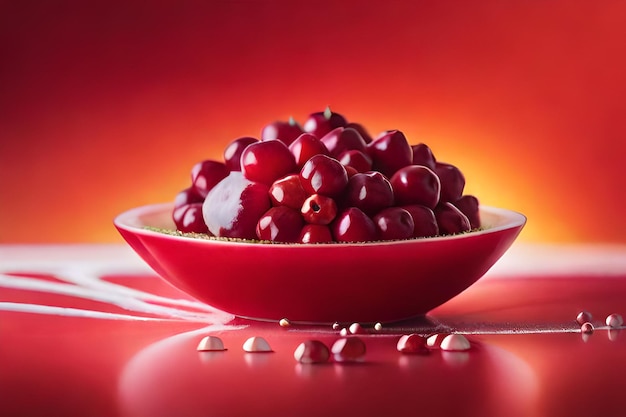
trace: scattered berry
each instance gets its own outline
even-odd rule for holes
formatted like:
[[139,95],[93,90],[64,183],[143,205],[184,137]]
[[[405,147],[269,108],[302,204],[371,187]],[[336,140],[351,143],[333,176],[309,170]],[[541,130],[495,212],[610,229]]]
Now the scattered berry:
[[323,363],[328,362],[330,356],[330,352],[327,346],[323,342],[316,340],[308,340],[301,343],[294,352],[294,358],[299,362],[305,364]]
[[617,314],[613,313],[615,314],[610,314],[606,319],[606,325],[612,328],[615,328],[620,327],[624,324],[623,319],[621,315]]
[[586,311],[582,311],[577,315],[576,319],[577,323],[581,325],[587,322],[591,322],[592,318],[592,314],[590,312]]
[[343,337],[339,339],[332,345],[331,350],[333,357],[336,362],[353,362],[362,360],[366,352],[366,347],[364,342],[357,336],[349,336],[347,337]]
[[581,325],[581,332],[585,334],[589,334],[593,333],[594,329],[594,328],[593,324],[589,322],[586,322]]
[[402,353],[419,354],[426,354],[431,353],[426,343],[426,339],[422,336],[418,334],[410,334],[408,335],[404,335],[400,337],[397,343],[397,350]]

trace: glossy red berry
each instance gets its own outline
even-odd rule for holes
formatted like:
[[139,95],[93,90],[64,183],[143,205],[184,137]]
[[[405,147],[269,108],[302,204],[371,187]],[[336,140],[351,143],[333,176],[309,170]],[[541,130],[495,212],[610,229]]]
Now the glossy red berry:
[[378,233],[378,238],[381,240],[398,240],[411,238],[413,236],[414,228],[414,222],[412,216],[408,211],[398,207],[390,207],[380,211],[374,216],[373,220],[376,225]]
[[194,165],[191,171],[191,180],[193,191],[203,197],[205,197],[214,186],[224,178],[229,175],[230,171],[224,163],[212,160],[204,160]]
[[267,140],[252,144],[245,148],[241,156],[241,164],[242,172],[245,178],[251,181],[263,183],[269,186],[275,181],[280,178],[291,173],[295,173],[297,169],[295,160],[287,145],[281,141],[277,140]]
[[420,205],[407,205],[401,207],[410,213],[414,223],[413,237],[431,237],[439,235],[439,229],[434,212],[430,208]]
[[173,218],[178,231],[191,233],[208,233],[208,229],[203,219],[202,210],[203,203],[199,202],[200,203],[193,203],[180,206],[173,211]]
[[306,223],[314,224],[327,225],[331,223],[335,218],[337,214],[337,206],[334,200],[330,197],[318,194],[313,194],[306,199],[302,205],[301,210],[302,217]]
[[345,167],[348,177],[348,178],[352,177],[352,176],[357,174],[358,172],[354,167],[347,165],[343,166]]
[[298,242],[300,237],[300,233],[304,223],[299,212],[286,206],[277,206],[269,209],[259,220],[256,227],[256,234],[259,240],[267,240],[277,242],[289,243]]
[[381,172],[389,178],[398,170],[408,165],[412,164],[413,157],[411,147],[403,133],[397,130],[393,130],[385,133],[377,138],[367,145],[367,151],[373,161],[373,169]]
[[337,362],[354,362],[363,360],[366,353],[366,346],[362,339],[357,336],[348,336],[350,337],[339,338],[331,347],[331,351],[333,355],[333,359]]
[[299,136],[304,132],[301,126],[291,117],[288,121],[276,121],[265,126],[264,127],[261,132],[261,140],[272,140],[277,139],[283,142],[287,145],[289,145]]
[[449,202],[443,202],[434,209],[434,213],[436,218],[440,234],[447,235],[451,235],[469,231],[471,230],[471,226],[467,217],[457,208]]
[[391,177],[390,182],[394,193],[396,204],[401,205],[418,204],[433,208],[439,203],[441,186],[438,176],[433,171],[426,167],[421,165],[410,165],[400,169]]
[[269,195],[273,206],[279,206],[283,205],[296,210],[300,210],[304,201],[307,197],[307,194],[301,184],[300,176],[297,174],[290,174],[277,180],[270,186]]
[[189,187],[183,190],[182,190],[175,196],[174,203],[174,207],[175,209],[182,206],[194,203],[201,203],[204,201],[204,197],[199,194],[195,191],[193,187]]
[[479,210],[479,201],[475,196],[471,195],[465,195],[453,203],[468,219],[470,223],[472,229],[477,229],[481,227],[480,215]]
[[341,114],[332,112],[328,106],[323,112],[316,112],[309,115],[303,126],[303,130],[308,133],[311,133],[320,138],[335,128],[344,126],[348,123]]
[[372,170],[372,159],[365,152],[353,149],[345,151],[339,155],[338,159],[343,165],[347,167],[349,166],[353,168],[358,172],[367,172]]
[[365,127],[361,124],[353,122],[350,122],[345,125],[346,128],[351,128],[357,131],[361,136],[364,140],[366,144],[372,142],[372,137]]
[[338,127],[329,132],[319,140],[325,145],[328,150],[330,155],[336,158],[344,152],[348,150],[352,150],[365,151],[366,147],[366,143],[357,130],[350,128]]
[[362,211],[355,207],[350,207],[340,213],[331,225],[331,230],[335,241],[342,242],[364,242],[377,240],[377,230],[373,221]]
[[269,189],[267,185],[246,179],[241,172],[232,171],[229,175],[217,184],[208,194],[203,205],[203,214],[204,220],[210,232],[215,236],[246,239],[256,239],[256,225],[261,217],[271,206],[269,195]]
[[412,164],[417,165],[422,165],[427,167],[434,171],[436,165],[436,161],[432,151],[427,145],[423,143],[419,143],[419,144],[411,146],[413,154]]
[[309,159],[304,165],[300,173],[300,176],[303,188],[310,194],[320,194],[331,197],[334,197],[342,193],[348,182],[348,176],[345,167],[337,160],[325,155],[318,154]]
[[258,139],[251,137],[241,137],[229,143],[226,147],[224,151],[223,156],[225,164],[230,171],[241,171],[241,155],[244,149],[249,145],[258,142]]
[[299,241],[302,243],[329,243],[333,242],[333,238],[329,227],[325,225],[313,224],[305,224],[302,228]]
[[459,168],[454,165],[447,163],[437,162],[436,165],[435,172],[440,179],[441,187],[440,201],[445,202],[454,202],[461,198],[465,185],[465,178]]
[[330,155],[325,145],[314,135],[307,133],[303,133],[290,144],[289,148],[295,159],[296,164],[299,169],[312,157],[318,154]]
[[357,207],[368,215],[373,215],[379,211],[394,204],[394,194],[390,183],[382,173],[374,171],[364,173],[358,173],[350,177],[344,195],[344,205],[348,207]]

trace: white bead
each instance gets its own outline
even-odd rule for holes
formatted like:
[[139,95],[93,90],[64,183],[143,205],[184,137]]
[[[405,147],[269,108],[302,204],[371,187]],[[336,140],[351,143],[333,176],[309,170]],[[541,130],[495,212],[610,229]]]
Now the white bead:
[[197,351],[221,351],[225,350],[222,340],[218,337],[214,336],[205,336],[199,343],[197,347]]
[[269,344],[265,339],[261,337],[256,336],[248,339],[244,342],[243,346],[243,350],[247,352],[273,352]]
[[465,336],[458,334],[450,334],[443,339],[440,346],[441,349],[447,351],[462,351],[470,349],[471,346],[469,341]]
[[289,327],[291,324],[289,320],[285,318],[281,319],[280,318],[279,325],[282,327]]

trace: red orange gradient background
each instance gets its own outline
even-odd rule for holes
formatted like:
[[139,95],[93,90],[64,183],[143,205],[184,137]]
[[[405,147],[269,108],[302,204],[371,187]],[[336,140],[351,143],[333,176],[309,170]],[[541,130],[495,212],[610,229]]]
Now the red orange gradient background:
[[439,159],[457,164],[467,176],[467,192],[477,195],[483,204],[511,208],[527,215],[528,223],[519,240],[542,242],[626,243],[625,194],[626,136],[626,1],[603,1],[350,1],[225,0],[215,1],[60,1],[2,2],[0,10],[0,243],[122,242],[111,222],[116,214],[136,206],[170,200],[188,184],[189,168],[200,159],[220,158],[225,145],[237,136],[258,135],[264,123],[293,116],[299,120],[327,105],[348,118],[365,124],[372,133],[391,128],[402,129],[411,141],[428,143]]

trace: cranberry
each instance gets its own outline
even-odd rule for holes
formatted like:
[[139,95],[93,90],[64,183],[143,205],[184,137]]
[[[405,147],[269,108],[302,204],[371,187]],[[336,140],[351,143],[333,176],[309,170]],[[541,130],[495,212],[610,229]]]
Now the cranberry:
[[175,196],[174,203],[174,208],[182,207],[182,206],[194,203],[201,203],[204,201],[204,197],[199,194],[195,191],[193,187],[189,187],[181,191]]
[[353,167],[348,165],[346,166],[344,166],[346,170],[348,177],[349,178],[350,178],[359,172]]
[[434,208],[439,203],[441,186],[439,179],[435,173],[427,167],[420,165],[410,165],[400,169],[391,177],[390,182],[393,188],[396,203],[399,205],[418,204],[424,205],[430,208]]
[[285,143],[278,140],[269,140],[252,144],[245,148],[241,156],[241,164],[242,172],[245,178],[251,181],[263,183],[269,186],[278,179],[297,170],[294,157]]
[[350,336],[348,337],[340,338],[332,345],[331,350],[333,357],[336,362],[353,362],[362,360],[366,353],[366,346],[362,339],[357,336]]
[[303,128],[306,133],[311,133],[320,138],[335,128],[345,126],[347,123],[346,119],[340,114],[332,112],[328,106],[323,112],[317,112],[310,114],[304,124]]
[[397,343],[397,350],[402,353],[419,354],[429,354],[430,350],[426,343],[426,337],[414,333],[410,334],[401,336]]
[[394,240],[407,239],[413,237],[414,227],[414,222],[412,216],[408,211],[398,207],[391,207],[384,209],[374,216],[373,220],[377,227],[379,240]]
[[243,151],[247,146],[259,141],[255,138],[251,137],[241,137],[228,144],[224,151],[223,157],[226,165],[230,171],[241,171],[241,155]]
[[475,196],[471,195],[465,195],[453,203],[468,219],[470,223],[472,229],[477,229],[481,226],[479,210],[479,201]]
[[299,241],[300,234],[303,224],[302,217],[298,211],[285,206],[277,206],[269,209],[259,220],[256,227],[256,234],[259,239],[286,243],[295,242]]
[[333,242],[332,234],[329,227],[325,225],[313,224],[305,224],[301,231],[299,242],[304,243],[328,243]]
[[305,200],[301,208],[301,212],[302,216],[307,223],[314,224],[327,225],[333,221],[337,213],[337,206],[335,202],[332,198],[318,194],[313,194]]
[[344,197],[344,202],[346,206],[357,207],[368,215],[372,215],[384,208],[392,206],[394,202],[394,194],[390,183],[381,172],[371,171],[366,173],[358,173],[349,178]]
[[330,155],[325,145],[314,135],[307,133],[303,133],[288,146],[295,159],[297,167],[301,169],[304,164],[312,157],[318,154]]
[[288,122],[282,121],[277,121],[269,124],[264,127],[261,132],[261,140],[272,140],[277,139],[283,142],[287,145],[289,145],[299,136],[304,132],[301,126],[291,117]]
[[454,202],[461,198],[465,184],[465,178],[461,171],[454,165],[447,163],[437,162],[436,165],[435,172],[440,179],[441,189],[440,200],[443,202]]
[[337,157],[346,150],[354,150],[365,151],[366,147],[366,143],[357,130],[350,128],[338,127],[329,132],[320,139],[322,143],[326,146],[331,156]]
[[377,230],[373,221],[361,210],[355,207],[350,207],[340,213],[331,225],[331,230],[336,241],[341,242],[364,242],[377,240]]
[[330,352],[328,347],[322,342],[318,340],[308,340],[301,343],[294,352],[294,357],[298,362],[306,364],[324,363],[328,361],[330,357]]
[[443,202],[437,206],[434,210],[438,225],[440,234],[449,235],[470,231],[471,227],[469,220],[461,211],[452,204],[448,202]]
[[173,213],[173,217],[177,230],[182,232],[199,233],[207,233],[208,229],[203,219],[202,210],[203,203],[195,203],[188,204],[175,208]]
[[351,150],[347,150],[339,155],[338,159],[343,165],[347,167],[349,166],[353,168],[358,172],[366,172],[372,170],[372,160],[367,154],[362,151],[353,149]]
[[191,171],[191,180],[194,191],[204,198],[212,188],[219,182],[228,175],[230,171],[224,163],[212,160],[207,160],[196,163]]
[[401,207],[410,213],[414,223],[413,237],[428,237],[437,236],[439,233],[439,229],[434,212],[430,208],[420,205],[407,205]]
[[403,133],[397,130],[393,130],[385,133],[367,145],[367,152],[372,157],[374,169],[383,173],[389,178],[398,170],[408,165],[412,164],[413,157],[411,147]]
[[411,146],[413,154],[412,164],[417,165],[422,165],[427,167],[434,171],[435,169],[436,161],[431,149],[427,145],[423,143],[419,143],[419,144]]
[[304,165],[300,173],[303,188],[310,194],[316,193],[332,197],[339,195],[345,188],[348,182],[348,176],[345,168],[339,161],[326,155],[318,154],[309,159]]
[[297,174],[291,174],[279,179],[272,184],[269,190],[269,195],[273,205],[278,206],[283,205],[296,210],[300,210],[305,199],[307,198],[307,194],[301,184],[300,176]]
[[372,137],[362,124],[351,122],[345,125],[346,128],[351,128],[357,131],[361,136],[364,140],[366,144],[372,142]]
[[229,175],[217,184],[208,194],[203,205],[203,214],[204,220],[210,232],[216,236],[246,239],[256,239],[256,226],[259,219],[271,206],[269,195],[269,189],[267,185],[246,179],[241,172],[232,171]]

